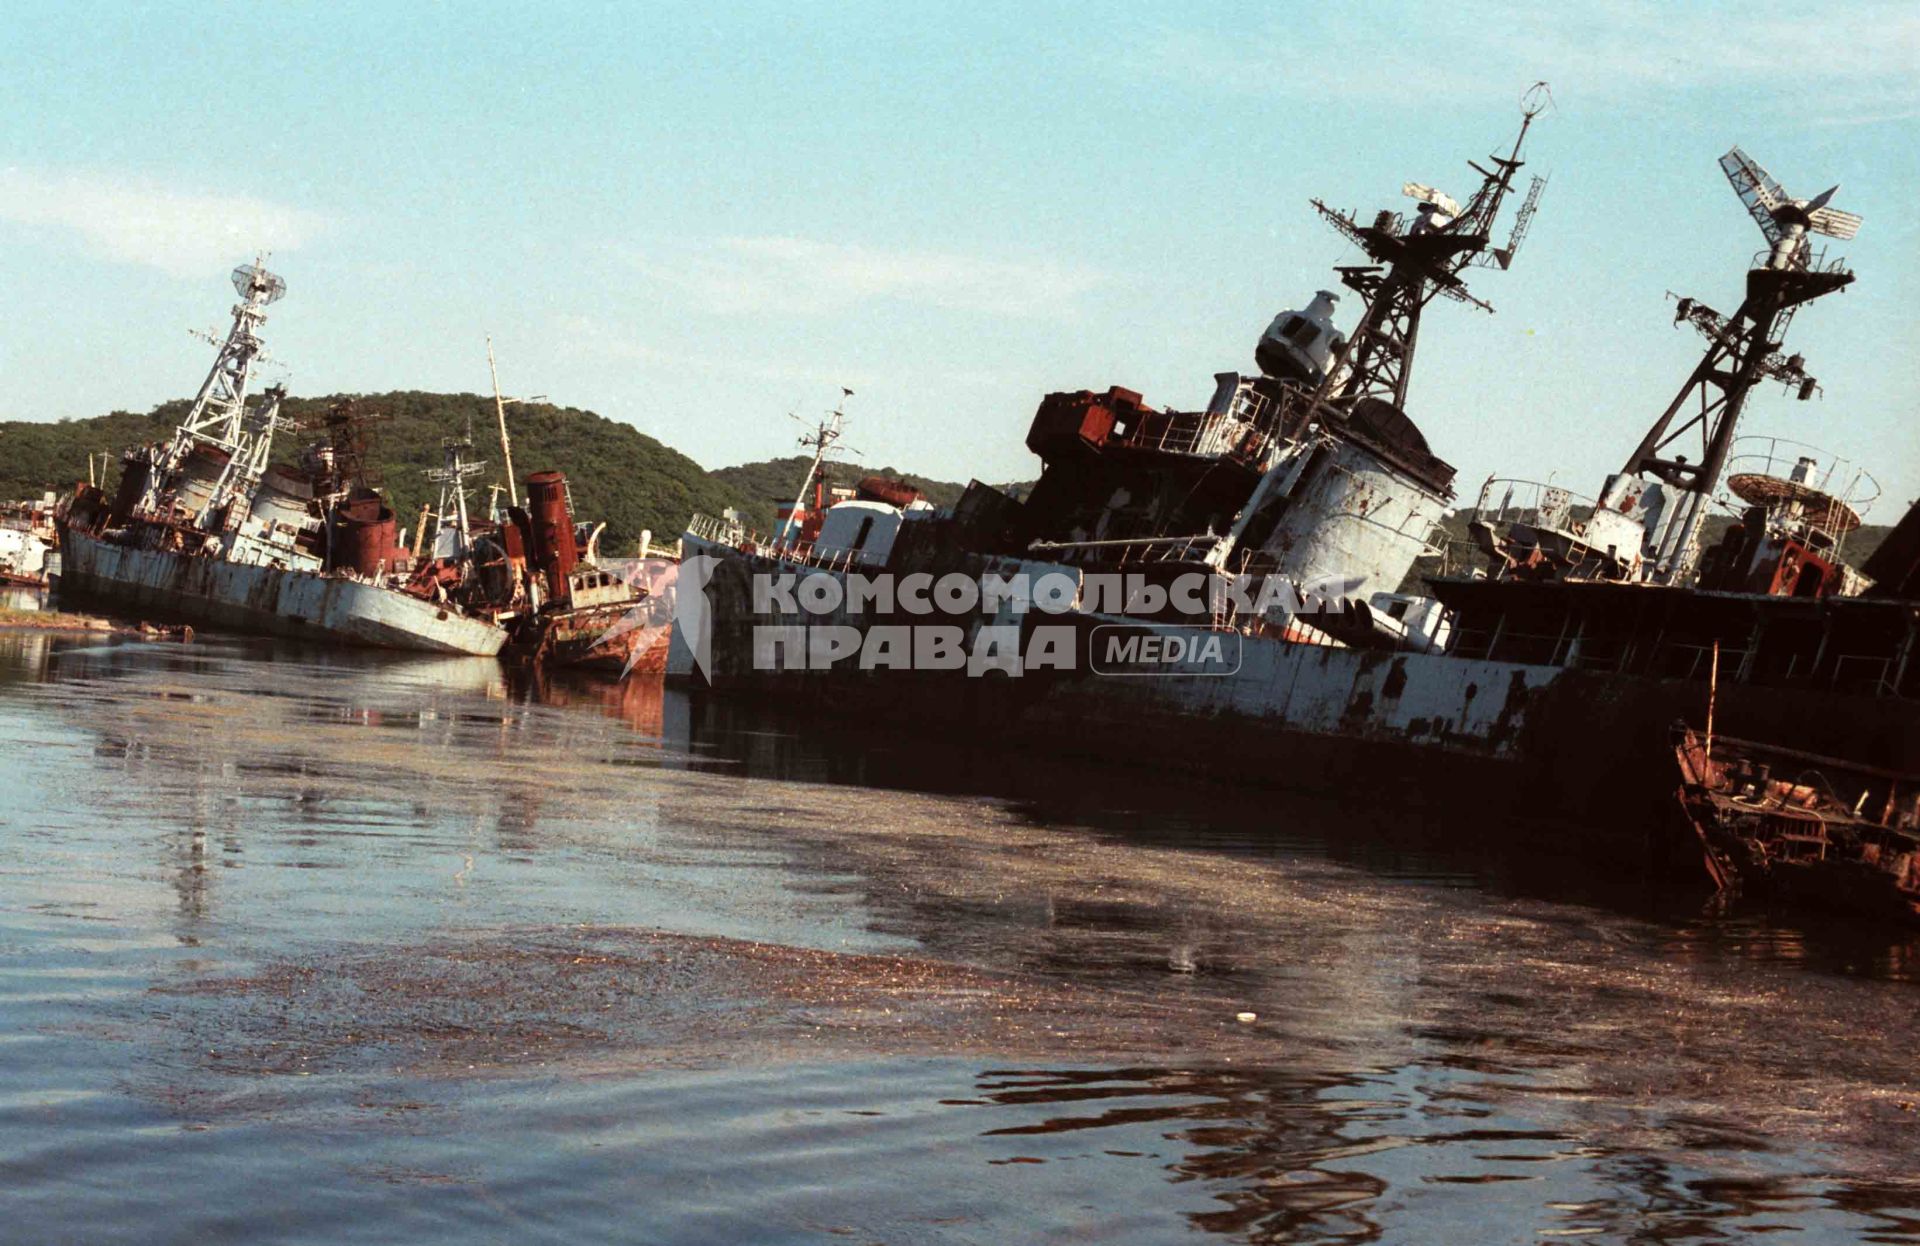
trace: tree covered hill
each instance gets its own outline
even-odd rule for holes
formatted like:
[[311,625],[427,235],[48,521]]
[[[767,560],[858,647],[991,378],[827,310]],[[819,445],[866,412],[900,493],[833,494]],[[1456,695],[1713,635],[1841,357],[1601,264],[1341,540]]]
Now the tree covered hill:
[[[532,472],[552,468],[566,471],[580,516],[606,522],[605,548],[611,553],[627,553],[644,529],[663,542],[677,539],[692,511],[714,513],[745,502],[732,487],[710,475],[692,459],[625,424],[579,409],[534,404],[509,407],[515,471],[522,481]],[[493,400],[483,395],[400,392],[353,396],[362,410],[384,417],[369,424],[369,457],[403,524],[411,530],[423,505],[437,500],[437,488],[424,473],[442,462],[443,438],[465,435],[470,421],[477,456],[487,462],[470,505],[485,509],[489,486],[503,481]],[[136,444],[165,439],[190,405],[184,400],[167,403],[144,415],[123,412],[55,423],[0,421],[0,499],[31,497],[50,489],[63,492],[87,478],[87,454],[112,451],[109,477],[117,476],[119,452]],[[340,396],[287,399],[282,414],[296,422],[321,417]],[[319,435],[295,430],[277,435],[276,458],[288,462],[301,445]]]

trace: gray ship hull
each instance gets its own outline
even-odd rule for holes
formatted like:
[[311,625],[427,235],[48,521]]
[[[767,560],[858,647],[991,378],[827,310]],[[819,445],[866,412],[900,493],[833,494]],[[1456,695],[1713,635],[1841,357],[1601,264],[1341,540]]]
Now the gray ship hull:
[[209,627],[303,639],[426,652],[492,656],[501,650],[506,634],[499,626],[389,588],[341,577],[123,547],[67,527],[63,532],[62,594],[129,612],[151,614]]
[[[1702,721],[1709,693],[1704,679],[1670,679],[1441,655],[1378,652],[1247,635],[1237,668],[1227,675],[1175,663],[1153,674],[1109,678],[1085,669],[973,678],[961,673],[866,670],[845,662],[824,670],[767,670],[756,660],[754,630],[762,625],[820,622],[867,628],[883,621],[844,610],[810,619],[756,612],[746,584],[754,559],[726,555],[706,591],[712,616],[706,677],[697,672],[685,637],[675,632],[667,673],[718,693],[759,697],[881,721],[954,729],[972,743],[1108,760],[1128,770],[1159,769],[1226,781],[1352,795],[1440,815],[1552,824],[1541,845],[1635,864],[1683,843],[1674,836],[1671,727],[1677,720]],[[1716,705],[1718,730],[1896,770],[1920,770],[1920,707],[1910,700],[1839,691],[1722,684]],[[1078,626],[1089,629],[1115,620],[1078,615]]]

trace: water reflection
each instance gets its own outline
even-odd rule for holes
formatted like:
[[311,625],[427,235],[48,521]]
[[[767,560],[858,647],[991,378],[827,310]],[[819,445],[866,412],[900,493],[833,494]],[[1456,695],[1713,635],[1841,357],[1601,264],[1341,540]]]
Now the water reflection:
[[[1785,1225],[1815,1240],[1916,1238],[1913,1191],[1895,1178],[1912,1160],[1913,939],[1679,910],[1552,872],[1516,871],[1474,839],[1451,841],[1448,816],[1155,783],[961,746],[944,749],[631,683],[525,676],[484,661],[363,655],[221,640],[182,645],[18,632],[0,635],[0,724],[9,761],[0,809],[18,865],[1,882],[1,942],[27,970],[0,980],[0,1023],[59,1037],[0,1079],[0,1150],[53,1146],[5,1114],[10,1076],[38,1095],[142,1086],[140,1105],[273,1100],[271,1114],[197,1108],[54,1129],[57,1145],[125,1177],[130,1154],[179,1176],[128,1138],[185,1121],[252,1139],[246,1172],[323,1149],[368,1171],[485,1170],[495,1194],[529,1216],[599,1237],[581,1203],[620,1204],[633,1167],[662,1163],[663,1137],[720,1172],[767,1173],[762,1212],[775,1216],[862,1171],[890,1173],[889,1208],[959,1183],[986,1238],[1023,1237],[1023,1199],[1106,1206],[1100,1240],[1164,1241],[1176,1229],[1252,1242],[1562,1236],[1666,1242],[1736,1240]],[[689,970],[578,985],[586,950],[535,986],[502,969],[488,996],[434,998],[432,974],[407,975],[404,1005],[563,1022],[581,1050],[539,1070],[495,1066],[485,1087],[361,1057],[303,1081],[220,1067],[221,1030],[187,1022],[230,1016],[252,1033],[300,1032],[301,991],[227,995],[206,1015],[180,984],[220,974],[332,985],[343,1035],[379,1019],[376,998],[333,973],[343,961],[426,960],[458,936],[513,947],[605,928],[671,932],[816,953],[818,981],[862,983],[837,957],[900,957],[903,994],[847,1003],[715,983]],[[433,1159],[397,1164],[364,1105],[399,1099],[475,1118],[417,1129]],[[667,1001],[722,1036],[672,1053],[707,1077],[698,1094],[660,1106]],[[586,1156],[589,1108],[553,1106],[575,1081],[649,1126],[610,1146],[605,1171]],[[873,1132],[798,1130],[771,1079],[788,1078]],[[86,929],[77,914],[124,937],[125,986],[98,1005]],[[501,1122],[526,1118],[557,1143],[530,1156]],[[708,1231],[662,1229],[662,1240],[715,1240]],[[77,1004],[45,1003],[68,978]],[[437,952],[464,975],[483,962]]]
[[[1911,1184],[1813,1178],[1787,1171],[1716,1177],[1671,1156],[1585,1145],[1571,1129],[1530,1127],[1483,1105],[1460,1106],[1400,1069],[1324,1076],[1273,1070],[1123,1068],[989,1070],[978,1076],[975,1097],[955,1104],[1052,1112],[1034,1123],[985,1130],[981,1136],[1008,1142],[1004,1163],[1044,1163],[1092,1146],[1107,1156],[1155,1163],[1173,1183],[1206,1187],[1217,1207],[1187,1213],[1194,1228],[1258,1243],[1403,1240],[1491,1240],[1487,1199],[1537,1208],[1530,1225],[1541,1239],[1571,1238],[1668,1243],[1743,1241],[1766,1231],[1797,1231],[1824,1240],[1920,1241],[1920,1189]],[[1143,1125],[1155,1132],[1154,1151],[1109,1149],[1104,1133],[1138,1136]],[[1754,1139],[1744,1147],[1759,1156],[1767,1145]]]

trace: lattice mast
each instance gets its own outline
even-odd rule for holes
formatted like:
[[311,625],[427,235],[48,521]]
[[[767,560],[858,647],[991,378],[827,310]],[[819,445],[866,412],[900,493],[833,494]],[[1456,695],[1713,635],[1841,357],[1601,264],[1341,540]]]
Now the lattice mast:
[[813,450],[809,466],[798,493],[786,529],[780,536],[776,549],[792,549],[797,543],[809,492],[820,472],[829,451],[843,436],[845,400],[853,396],[853,391],[843,386],[841,403],[823,417],[814,430],[799,439],[800,447]]
[[425,474],[428,480],[440,486],[437,506],[433,515],[435,525],[431,541],[422,541],[422,547],[430,557],[437,556],[440,533],[450,525],[457,534],[457,547],[453,552],[455,557],[464,557],[471,548],[471,532],[467,481],[483,473],[486,467],[485,461],[469,457],[474,450],[470,414],[464,436],[443,438],[443,466],[426,470]]
[[1366,397],[1378,398],[1404,410],[1423,308],[1438,293],[1492,313],[1492,306],[1469,293],[1459,273],[1470,264],[1509,268],[1537,208],[1546,179],[1534,176],[1504,247],[1491,246],[1491,232],[1522,164],[1521,153],[1533,120],[1552,102],[1545,83],[1537,83],[1524,97],[1522,122],[1507,156],[1489,156],[1492,170],[1468,161],[1483,181],[1464,206],[1442,191],[1419,183],[1406,182],[1402,192],[1419,203],[1413,225],[1405,228],[1398,214],[1382,210],[1369,226],[1315,198],[1311,204],[1332,226],[1365,252],[1374,264],[1340,267],[1342,282],[1362,296],[1365,307],[1340,359],[1330,368],[1322,396],[1346,407]]
[[[1676,509],[1648,553],[1656,580],[1672,584],[1688,578],[1696,561],[1698,537],[1710,495],[1719,483],[1746,398],[1757,383],[1770,379],[1797,389],[1803,401],[1819,388],[1799,355],[1780,354],[1787,328],[1799,306],[1849,285],[1856,279],[1842,261],[1814,252],[1810,235],[1817,234],[1844,241],[1855,237],[1863,218],[1828,206],[1838,185],[1810,200],[1794,199],[1763,169],[1736,146],[1720,159],[1722,169],[1768,241],[1768,249],[1756,255],[1747,276],[1745,299],[1731,318],[1688,297],[1679,301],[1675,323],[1690,323],[1708,339],[1707,350],[1674,399],[1652,425],[1623,468],[1625,473],[1658,479],[1679,491]],[[1675,451],[1679,445],[1698,446],[1699,459],[1691,460]],[[1697,440],[1682,440],[1697,429]]]
[[271,454],[273,432],[280,426],[278,411],[285,389],[277,386],[265,390],[264,401],[249,411],[247,401],[252,366],[264,347],[258,331],[267,319],[265,307],[285,295],[285,280],[263,268],[258,258],[255,263],[234,268],[231,279],[242,301],[233,308],[233,324],[224,340],[211,339],[218,347],[216,358],[192,405],[148,479],[142,508],[156,510],[179,469],[197,446],[205,445],[226,454],[226,463],[208,501],[196,519],[204,518],[258,483]]

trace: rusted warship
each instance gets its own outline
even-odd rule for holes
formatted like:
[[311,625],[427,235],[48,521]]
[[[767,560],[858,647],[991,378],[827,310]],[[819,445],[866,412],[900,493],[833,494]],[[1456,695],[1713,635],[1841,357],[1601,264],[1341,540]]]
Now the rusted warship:
[[[1457,518],[1472,521],[1472,548],[1445,551],[1435,529],[1453,501],[1453,469],[1432,450],[1405,408],[1423,311],[1438,297],[1486,308],[1464,285],[1470,266],[1509,268],[1541,193],[1535,178],[1503,247],[1491,239],[1521,165],[1533,109],[1464,204],[1410,182],[1418,213],[1361,218],[1313,205],[1371,261],[1337,270],[1361,308],[1352,331],[1340,333],[1333,292],[1277,317],[1256,350],[1259,375],[1221,374],[1204,411],[1158,411],[1124,388],[1049,395],[1026,439],[1045,467],[1024,499],[975,483],[950,511],[867,516],[857,537],[830,544],[755,540],[727,522],[696,516],[683,545],[713,560],[699,631],[678,631],[668,670],[719,690],[924,723],[944,719],[976,737],[1262,782],[1402,799],[1438,814],[1467,801],[1474,817],[1551,823],[1547,844],[1638,864],[1675,848],[1670,724],[1701,711],[1712,645],[1724,656],[1719,712],[1726,732],[1892,772],[1920,769],[1920,621],[1910,572],[1884,572],[1877,593],[1844,560],[1845,537],[1860,521],[1852,476],[1817,456],[1735,444],[1740,411],[1761,382],[1780,381],[1805,398],[1818,386],[1781,343],[1796,309],[1853,281],[1844,264],[1814,252],[1810,234],[1850,238],[1860,222],[1827,201],[1793,199],[1735,148],[1721,165],[1767,238],[1733,316],[1684,300],[1677,319],[1707,335],[1702,362],[1597,499],[1494,481]],[[837,577],[883,570],[895,575],[1066,576],[1080,645],[1076,661],[981,675],[853,658],[821,664],[768,642],[799,628],[852,627],[865,636],[926,620],[864,602],[802,612],[754,587],[783,573]],[[1148,588],[1195,573],[1221,580],[1251,573],[1299,587],[1291,604],[1262,608],[1105,599],[1085,591],[1099,573],[1122,573]],[[1034,630],[1036,614],[982,603],[965,628]],[[1102,675],[1099,658],[1130,642],[1161,660]],[[1708,522],[1722,483],[1747,509],[1723,530]],[[1232,641],[1225,648],[1166,643],[1198,631]],[[1428,584],[1404,591],[1419,557]],[[1697,459],[1679,453],[1684,435],[1701,440]]]
[[471,609],[449,596],[431,561],[416,562],[401,542],[395,517],[378,493],[367,486],[349,444],[339,436],[305,447],[294,466],[272,464],[274,433],[287,425],[279,412],[284,389],[272,386],[251,402],[248,391],[266,308],[285,293],[285,282],[256,264],[235,269],[233,323],[195,400],[170,440],[129,451],[113,497],[93,485],[78,486],[59,519],[64,595],[137,616],[153,615],[235,630],[403,649],[478,655],[498,653],[507,631],[492,613]]

